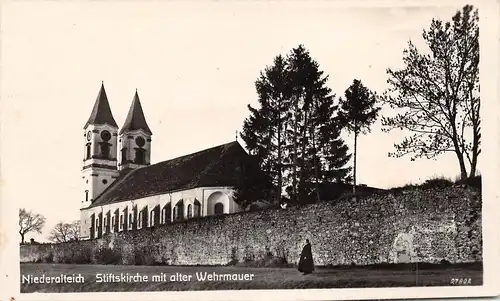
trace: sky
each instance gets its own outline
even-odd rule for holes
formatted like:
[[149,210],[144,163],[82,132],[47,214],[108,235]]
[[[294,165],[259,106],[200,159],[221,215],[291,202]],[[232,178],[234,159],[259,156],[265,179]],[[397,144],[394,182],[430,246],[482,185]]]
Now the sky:
[[[194,1],[96,2],[38,2],[21,1],[3,6],[1,58],[3,75],[8,71],[8,76],[2,77],[2,142],[1,163],[3,198],[21,207],[46,215],[47,223],[41,235],[27,235],[43,241],[57,222],[70,222],[79,218],[79,208],[83,194],[81,174],[83,150],[83,127],[90,114],[102,81],[115,119],[121,127],[137,88],[148,124],[153,132],[152,163],[158,162],[232,141],[249,114],[247,104],[256,105],[255,80],[276,55],[288,53],[302,43],[329,77],[328,86],[340,97],[356,77],[375,92],[382,93],[386,88],[386,69],[402,67],[402,52],[410,39],[422,47],[421,31],[430,25],[432,18],[450,19],[461,6],[459,2],[438,6],[404,8],[392,7],[340,7],[322,1],[310,6],[305,2],[285,2]],[[387,155],[406,134],[401,132],[382,133],[377,121],[369,134],[358,139],[358,182],[376,187],[386,188],[421,182],[436,175],[455,178],[459,171],[456,158],[451,155],[442,156],[436,161],[423,159],[412,162],[406,157],[395,159]],[[352,145],[353,137],[345,135],[346,142]]]

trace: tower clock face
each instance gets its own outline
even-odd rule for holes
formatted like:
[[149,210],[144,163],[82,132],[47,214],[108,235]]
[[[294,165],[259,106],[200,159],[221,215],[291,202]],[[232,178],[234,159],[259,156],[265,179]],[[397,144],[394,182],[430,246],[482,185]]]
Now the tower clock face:
[[87,134],[87,140],[90,141],[91,139],[91,135],[92,135],[90,131],[88,131]]
[[143,138],[139,136],[139,138],[138,136],[135,140],[137,146],[142,147],[145,145],[145,141],[144,138]]
[[107,142],[108,141],[111,139],[111,135],[110,132],[105,130],[106,131],[102,131],[101,134],[101,136],[102,140]]

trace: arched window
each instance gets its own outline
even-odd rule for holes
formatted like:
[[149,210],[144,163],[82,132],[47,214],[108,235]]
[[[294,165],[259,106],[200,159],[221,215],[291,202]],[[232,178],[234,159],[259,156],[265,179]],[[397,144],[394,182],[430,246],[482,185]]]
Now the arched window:
[[169,202],[168,204],[166,204],[162,210],[161,217],[161,223],[163,224],[170,223],[171,221],[171,206]]
[[138,224],[137,220],[138,220],[140,214],[138,212],[138,207],[136,204],[133,208],[132,213],[133,214],[132,219],[132,229],[136,230],[137,228],[138,230]]
[[194,205],[194,217],[200,217],[201,215],[201,205],[199,201],[197,200],[195,200]]
[[107,159],[110,157],[110,150],[111,144],[107,142],[109,142],[111,138],[111,134],[109,131],[106,130],[102,131],[100,135],[103,142],[100,143],[101,153],[101,157]]
[[123,230],[123,225],[124,227],[123,222],[123,218],[124,218],[123,214],[120,214],[119,219],[119,229],[120,231]]
[[154,226],[155,218],[155,213],[154,209],[150,211],[149,218],[149,227],[153,227]]
[[176,205],[174,208],[174,219],[175,221],[182,220],[184,216],[184,207],[183,202],[181,199]]
[[145,150],[140,148],[136,148],[135,151],[135,159],[134,163],[139,164],[145,164]]
[[138,229],[141,229],[142,227],[143,219],[143,215],[141,211],[138,216]]
[[85,201],[88,202],[89,200],[89,192],[87,189],[85,192]]
[[215,216],[216,215],[220,215],[224,214],[224,205],[221,203],[216,203],[214,207]]
[[115,218],[114,214],[111,218],[111,222],[110,231],[113,231],[114,233],[115,229]]
[[132,229],[133,223],[133,214],[131,213],[129,213],[129,224],[128,229]]
[[102,142],[101,144],[100,142],[101,153],[101,157],[106,159],[110,157],[110,144],[106,142]]
[[127,162],[127,148],[123,148],[121,151],[121,163],[124,164]]
[[107,225],[108,221],[106,215],[103,219],[103,225],[104,223],[103,227],[103,231],[101,232],[106,233],[107,229]]
[[91,143],[87,143],[86,148],[86,158],[84,159],[90,159],[91,157]]
[[111,227],[112,227],[111,224],[111,215],[109,210],[106,215],[106,232],[112,232]]
[[193,210],[192,212],[193,207],[190,203],[187,208],[188,212],[187,213],[187,218],[192,218],[193,216]]
[[206,201],[207,205],[203,209],[204,212],[206,208],[206,214],[209,215],[218,215],[226,213],[228,213],[228,208],[224,208],[228,203],[229,205],[229,200],[228,195],[221,192],[220,191],[216,191],[216,192],[211,193]]

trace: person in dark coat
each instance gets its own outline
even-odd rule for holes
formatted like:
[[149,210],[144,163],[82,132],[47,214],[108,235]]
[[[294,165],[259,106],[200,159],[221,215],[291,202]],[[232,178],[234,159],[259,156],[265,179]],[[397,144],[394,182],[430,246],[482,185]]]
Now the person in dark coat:
[[308,239],[306,239],[306,244],[303,248],[300,258],[298,266],[298,271],[303,273],[305,275],[312,273],[314,270],[314,266],[311,248],[311,245]]

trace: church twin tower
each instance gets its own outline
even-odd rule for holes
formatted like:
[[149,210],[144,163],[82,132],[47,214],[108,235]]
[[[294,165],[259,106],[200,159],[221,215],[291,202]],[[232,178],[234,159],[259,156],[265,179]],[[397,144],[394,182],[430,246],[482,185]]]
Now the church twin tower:
[[83,129],[85,142],[82,173],[83,177],[85,194],[82,203],[82,208],[86,208],[108,187],[115,181],[122,172],[136,168],[150,165],[151,141],[152,133],[145,119],[137,91],[134,97],[124,124],[120,130],[114,120],[103,84],[102,85],[90,116]]

